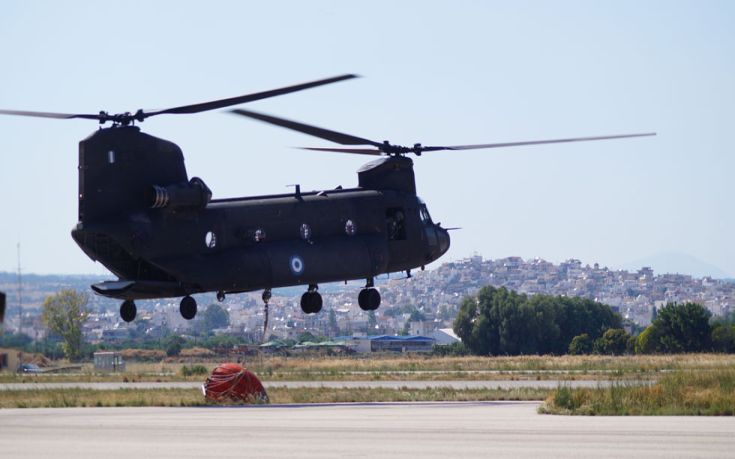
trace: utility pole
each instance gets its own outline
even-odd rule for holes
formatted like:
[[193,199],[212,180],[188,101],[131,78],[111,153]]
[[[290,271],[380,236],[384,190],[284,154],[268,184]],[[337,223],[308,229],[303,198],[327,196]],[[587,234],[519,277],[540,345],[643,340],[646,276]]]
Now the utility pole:
[[17,272],[18,292],[18,333],[20,334],[22,331],[22,281],[21,264],[20,245],[20,241],[17,244],[17,256],[18,268]]

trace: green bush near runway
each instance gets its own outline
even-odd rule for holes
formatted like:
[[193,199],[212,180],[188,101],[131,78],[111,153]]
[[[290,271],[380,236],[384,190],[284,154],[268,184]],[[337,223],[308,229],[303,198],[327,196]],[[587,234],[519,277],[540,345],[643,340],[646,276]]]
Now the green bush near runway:
[[618,383],[606,388],[586,389],[573,389],[562,386],[553,391],[539,409],[539,413],[552,414],[593,415],[709,415],[714,416],[725,415],[730,416],[735,415],[735,369],[726,369],[691,372],[680,371],[662,376],[657,383],[646,386],[636,386],[624,383]]
[[[399,388],[302,388],[274,388],[267,391],[272,404],[399,402],[479,401],[543,400],[550,392],[546,389],[520,388],[514,389],[463,389],[441,388],[421,389]],[[0,391],[0,408],[53,408],[76,407],[138,407],[151,406],[166,407],[215,405],[204,399],[201,391],[197,389],[150,389],[136,390],[132,389],[110,390],[74,389],[60,389],[42,390],[16,390]]]

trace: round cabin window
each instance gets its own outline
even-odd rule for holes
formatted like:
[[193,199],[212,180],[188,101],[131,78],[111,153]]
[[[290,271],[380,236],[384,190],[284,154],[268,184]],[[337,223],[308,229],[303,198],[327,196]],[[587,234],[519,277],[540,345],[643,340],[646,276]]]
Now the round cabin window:
[[217,241],[217,239],[215,233],[211,231],[210,231],[206,233],[205,238],[205,244],[209,249],[216,247]]
[[254,240],[255,242],[259,242],[263,241],[266,237],[266,233],[265,232],[262,228],[258,228],[254,233]]
[[356,232],[356,226],[354,222],[350,219],[348,219],[345,224],[345,233],[350,236],[353,236]]

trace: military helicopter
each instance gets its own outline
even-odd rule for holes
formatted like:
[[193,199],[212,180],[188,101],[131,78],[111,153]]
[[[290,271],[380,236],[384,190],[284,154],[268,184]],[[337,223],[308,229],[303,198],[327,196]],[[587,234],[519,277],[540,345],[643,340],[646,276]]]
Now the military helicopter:
[[365,279],[365,284],[358,294],[359,308],[368,311],[377,309],[382,301],[373,279],[384,273],[405,272],[410,278],[411,270],[421,268],[442,256],[450,247],[449,229],[433,222],[425,203],[416,195],[413,162],[407,155],[444,150],[465,150],[647,136],[651,133],[455,146],[424,146],[418,143],[408,147],[366,139],[268,115],[237,109],[231,112],[348,146],[347,148],[313,147],[306,150],[372,155],[381,157],[359,168],[357,187],[302,192],[298,184],[290,194],[215,199],[202,178],[188,176],[181,149],[174,143],[141,132],[135,124],[155,115],[198,113],[267,98],[357,77],[350,74],[227,99],[158,110],[116,114],[73,114],[0,110],[0,114],[63,119],[93,119],[112,127],[102,127],[79,143],[78,221],[70,235],[90,259],[101,263],[119,278],[90,286],[97,294],[122,300],[119,316],[128,323],[136,317],[135,300],[180,297],[180,313],[186,320],[194,319],[198,308],[192,293],[215,292],[220,302],[229,294],[263,290],[266,318],[272,288],[302,285],[308,286],[299,303],[305,314],[318,313],[322,307],[319,283]]

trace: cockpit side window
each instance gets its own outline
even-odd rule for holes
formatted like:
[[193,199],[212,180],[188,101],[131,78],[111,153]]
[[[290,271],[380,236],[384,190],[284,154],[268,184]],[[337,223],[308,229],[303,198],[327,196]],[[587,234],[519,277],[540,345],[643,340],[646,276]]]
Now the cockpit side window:
[[431,217],[425,204],[421,204],[419,209],[420,217],[423,223],[428,225],[433,223],[432,222]]
[[405,216],[405,212],[403,208],[397,207],[395,208],[388,208],[386,211],[386,220],[387,232],[389,240],[406,240]]

